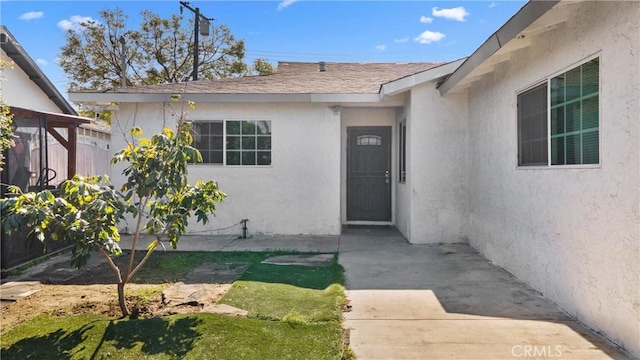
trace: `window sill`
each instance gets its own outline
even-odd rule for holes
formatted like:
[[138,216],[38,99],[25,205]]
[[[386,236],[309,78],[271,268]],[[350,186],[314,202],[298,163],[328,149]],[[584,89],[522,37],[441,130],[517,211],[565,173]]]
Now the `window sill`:
[[220,167],[239,168],[271,168],[274,166],[272,165],[228,165],[212,163],[199,163],[197,164],[189,164],[189,166],[203,167],[207,166],[216,167]]
[[550,165],[528,166],[516,166],[516,170],[562,170],[585,169],[601,169],[603,165],[599,164],[590,164],[586,165]]
[[274,166],[272,165],[223,165],[224,167],[231,168],[244,168],[248,169],[255,168],[271,168]]

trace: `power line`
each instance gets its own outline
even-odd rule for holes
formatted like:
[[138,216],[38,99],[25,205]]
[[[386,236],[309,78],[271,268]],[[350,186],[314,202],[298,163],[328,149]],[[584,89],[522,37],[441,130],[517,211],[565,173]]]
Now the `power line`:
[[415,55],[395,54],[362,54],[358,55],[354,54],[331,54],[309,53],[282,52],[274,51],[265,51],[247,50],[245,53],[248,58],[274,58],[281,61],[290,60],[312,60],[335,61],[368,62],[366,63],[386,61],[395,62],[414,62],[437,61],[445,61],[442,55],[427,55],[416,57]]

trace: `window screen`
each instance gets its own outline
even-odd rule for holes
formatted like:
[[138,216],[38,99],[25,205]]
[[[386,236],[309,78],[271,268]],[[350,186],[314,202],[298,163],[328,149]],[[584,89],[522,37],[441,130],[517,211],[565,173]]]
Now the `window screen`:
[[547,130],[547,85],[546,83],[519,95],[518,96],[518,166],[524,166],[547,165],[548,161]]

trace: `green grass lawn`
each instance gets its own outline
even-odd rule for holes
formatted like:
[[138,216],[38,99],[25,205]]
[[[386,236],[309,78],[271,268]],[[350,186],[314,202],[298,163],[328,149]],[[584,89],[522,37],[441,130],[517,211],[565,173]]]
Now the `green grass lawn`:
[[43,314],[5,333],[0,340],[1,359],[340,359],[342,350],[341,310],[344,303],[343,271],[336,261],[329,267],[284,266],[260,264],[262,260],[274,253],[173,253],[169,256],[161,256],[139,273],[140,282],[146,282],[178,273],[184,274],[201,263],[216,261],[228,263],[249,264],[249,268],[220,302],[248,310],[249,318],[232,317],[210,314],[177,315],[159,318],[131,320],[119,320],[92,315],[81,315],[58,317]]

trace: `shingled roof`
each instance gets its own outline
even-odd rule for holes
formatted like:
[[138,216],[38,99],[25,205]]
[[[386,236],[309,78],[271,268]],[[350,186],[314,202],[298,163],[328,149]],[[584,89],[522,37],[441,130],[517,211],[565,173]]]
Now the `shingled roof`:
[[297,62],[279,62],[275,74],[210,80],[206,79],[189,82],[159,85],[120,88],[108,91],[111,93],[168,94],[179,92],[198,94],[377,94],[383,84],[442,65],[438,63],[326,63],[324,67],[325,71],[320,71],[319,63]]

